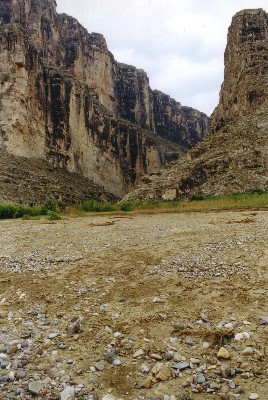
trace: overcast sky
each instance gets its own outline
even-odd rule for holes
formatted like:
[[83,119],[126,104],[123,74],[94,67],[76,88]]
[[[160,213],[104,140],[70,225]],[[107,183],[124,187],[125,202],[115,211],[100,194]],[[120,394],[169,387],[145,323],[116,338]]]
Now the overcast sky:
[[224,63],[223,59],[228,27],[234,14],[242,9],[251,8],[263,8],[268,11],[268,0],[56,0],[58,5],[58,13],[64,12],[78,19],[81,24],[86,27],[89,32],[97,32],[104,35],[109,49],[114,55],[117,61],[133,65],[146,71],[149,77],[151,88],[161,90],[185,105],[193,107],[210,115],[218,102],[220,86],[223,80],[223,73]]

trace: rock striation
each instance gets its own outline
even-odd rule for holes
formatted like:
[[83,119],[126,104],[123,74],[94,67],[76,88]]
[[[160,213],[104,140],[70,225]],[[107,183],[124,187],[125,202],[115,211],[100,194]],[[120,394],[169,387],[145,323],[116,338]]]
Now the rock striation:
[[63,168],[72,173],[78,173],[104,187],[106,191],[120,197],[135,184],[139,182],[141,176],[159,169],[167,162],[179,157],[209,134],[209,118],[204,114],[186,107],[160,92],[151,90],[148,77],[144,71],[128,65],[118,63],[108,49],[104,38],[101,34],[89,33],[77,20],[65,14],[57,14],[55,0],[3,0],[0,4],[0,151],[29,159],[35,158],[49,163],[55,168]]
[[219,104],[214,111],[211,118],[211,135],[190,151],[185,158],[165,166],[160,174],[143,177],[143,183],[127,198],[180,198],[203,194],[218,194],[222,195],[237,192],[246,192],[256,188],[268,191],[268,90],[267,86],[268,72],[267,56],[268,52],[268,15],[263,9],[253,9],[239,11],[233,18],[228,33],[228,39],[225,54],[225,68],[224,81],[221,88]]

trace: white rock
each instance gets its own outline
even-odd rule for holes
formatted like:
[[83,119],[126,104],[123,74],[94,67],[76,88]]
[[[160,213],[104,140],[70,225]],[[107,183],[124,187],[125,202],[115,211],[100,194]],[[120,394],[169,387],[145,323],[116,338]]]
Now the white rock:
[[251,347],[247,347],[243,349],[242,354],[248,356],[253,355],[254,353],[254,349]]
[[116,397],[111,394],[108,394],[103,397],[102,396],[102,400],[116,400]]
[[132,357],[135,358],[137,358],[144,355],[145,353],[143,349],[140,349],[138,350],[134,353]]
[[233,328],[234,324],[233,326],[233,323],[227,323],[223,326],[226,328]]
[[161,298],[158,297],[154,297],[153,299],[153,303],[161,302]]
[[121,360],[117,358],[117,359],[114,360],[113,363],[114,366],[118,366],[122,364]]
[[256,393],[250,393],[248,398],[250,399],[248,400],[255,400],[259,399],[259,395]]
[[237,333],[234,338],[236,341],[242,340],[243,339],[250,338],[250,333],[246,332],[239,332],[241,333]]
[[51,339],[55,338],[60,334],[57,332],[51,332],[50,334],[49,332],[48,338]]
[[142,364],[141,367],[141,372],[145,373],[149,373],[150,370],[146,364]]

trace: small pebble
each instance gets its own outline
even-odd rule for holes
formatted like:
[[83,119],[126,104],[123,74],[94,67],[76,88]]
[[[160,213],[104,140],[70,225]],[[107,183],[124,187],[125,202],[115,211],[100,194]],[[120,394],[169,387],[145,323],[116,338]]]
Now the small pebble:
[[248,400],[255,400],[259,399],[259,395],[256,393],[250,393],[248,398],[250,399]]

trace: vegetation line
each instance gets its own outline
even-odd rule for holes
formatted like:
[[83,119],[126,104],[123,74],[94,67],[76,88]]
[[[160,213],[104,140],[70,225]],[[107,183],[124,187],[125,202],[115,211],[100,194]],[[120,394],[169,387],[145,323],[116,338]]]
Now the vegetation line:
[[49,200],[41,206],[36,206],[32,207],[14,204],[0,204],[0,219],[7,219],[22,218],[26,219],[43,217],[49,220],[54,220],[59,219],[63,216],[70,216],[83,215],[89,212],[97,213],[110,212],[129,212],[134,211],[139,213],[178,212],[204,211],[219,210],[246,209],[268,209],[268,193],[260,189],[254,189],[247,193],[237,193],[227,196],[220,196],[212,195],[208,196],[202,195],[196,195],[187,200],[179,200],[175,199],[170,201],[157,200],[145,201],[131,201],[115,203],[111,202],[107,203],[101,203],[93,199],[87,200],[77,207],[69,207],[64,210],[60,210],[54,202]]

